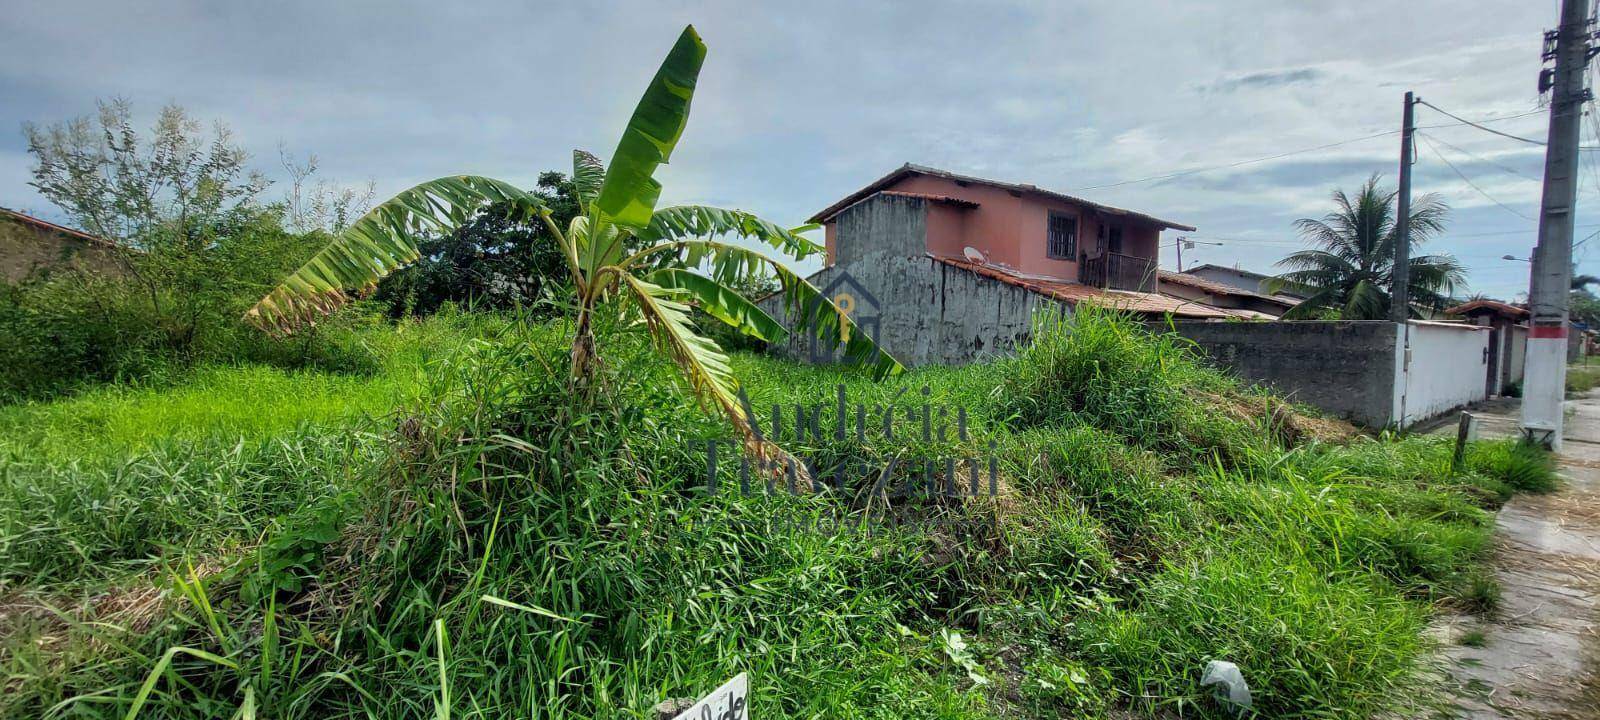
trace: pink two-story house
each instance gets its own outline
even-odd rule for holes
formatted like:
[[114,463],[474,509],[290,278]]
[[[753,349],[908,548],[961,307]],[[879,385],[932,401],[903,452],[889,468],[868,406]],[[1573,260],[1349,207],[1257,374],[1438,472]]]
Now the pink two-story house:
[[[1088,302],[1148,315],[1217,319],[1233,317],[1228,311],[1158,293],[1158,252],[1164,230],[1194,231],[1194,227],[1028,185],[993,181],[907,164],[817,213],[809,221],[824,225],[828,265],[810,280],[843,307],[893,355],[911,364],[964,362],[1010,349],[1029,335],[1034,311],[1048,307],[1069,311],[1079,303]],[[814,347],[798,332],[788,351],[818,361],[829,359],[834,349]],[[783,312],[775,301],[768,301],[768,312]]]

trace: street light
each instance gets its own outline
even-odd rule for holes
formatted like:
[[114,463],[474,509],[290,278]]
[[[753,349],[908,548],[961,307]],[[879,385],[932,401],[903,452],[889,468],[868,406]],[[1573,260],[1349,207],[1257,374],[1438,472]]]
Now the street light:
[[1531,262],[1533,260],[1526,258],[1521,258],[1508,254],[1503,255],[1501,259],[1510,261]]
[[1178,271],[1182,273],[1182,251],[1185,249],[1194,250],[1197,244],[1203,245],[1222,246],[1223,242],[1211,242],[1195,240],[1179,236],[1174,243],[1177,250],[1177,263]]

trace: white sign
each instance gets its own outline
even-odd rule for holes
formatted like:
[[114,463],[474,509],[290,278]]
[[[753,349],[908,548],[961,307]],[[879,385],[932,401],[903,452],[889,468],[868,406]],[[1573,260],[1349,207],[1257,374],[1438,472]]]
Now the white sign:
[[748,673],[741,673],[676,716],[673,720],[748,720]]

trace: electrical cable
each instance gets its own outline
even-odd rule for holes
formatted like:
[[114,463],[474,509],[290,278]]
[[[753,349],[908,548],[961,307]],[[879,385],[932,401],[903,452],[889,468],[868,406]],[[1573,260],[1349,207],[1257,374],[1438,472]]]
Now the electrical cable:
[[[1104,184],[1071,188],[1066,192],[1076,192],[1112,188],[1141,183],[1169,179],[1218,170],[1229,169],[1324,150],[1383,137],[1399,134],[1401,131],[1397,129],[1321,145],[1261,157],[1222,164],[1169,172],[1150,176]],[[1415,129],[1436,129],[1469,125],[1482,128],[1479,123],[1457,118],[1460,122],[1415,127]],[[1541,113],[1542,110],[1537,109],[1511,116],[1483,120],[1482,123],[1507,121]]]
[[[1431,134],[1427,136],[1430,142],[1435,142],[1481,162],[1495,167],[1505,172],[1533,182],[1542,182],[1542,179],[1533,177],[1514,169],[1483,157],[1447,142]],[[1423,134],[1419,132],[1419,136]]]
[[1526,220],[1532,221],[1535,219],[1512,208],[1491,195],[1474,183],[1460,170],[1441,154],[1425,135],[1419,135],[1430,151],[1468,185],[1484,197],[1503,209]]

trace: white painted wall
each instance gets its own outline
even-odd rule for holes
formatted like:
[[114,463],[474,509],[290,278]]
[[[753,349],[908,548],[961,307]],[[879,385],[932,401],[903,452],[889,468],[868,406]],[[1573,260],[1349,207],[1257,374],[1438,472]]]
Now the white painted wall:
[[1401,418],[1400,425],[1405,426],[1486,398],[1487,354],[1490,333],[1487,327],[1419,321],[1411,321],[1396,337],[1396,389],[1394,417]]

